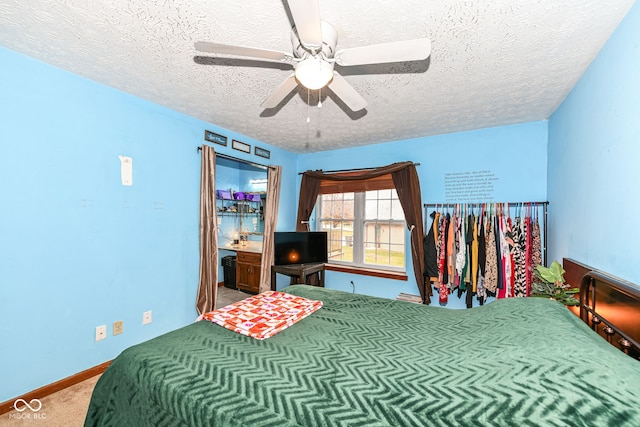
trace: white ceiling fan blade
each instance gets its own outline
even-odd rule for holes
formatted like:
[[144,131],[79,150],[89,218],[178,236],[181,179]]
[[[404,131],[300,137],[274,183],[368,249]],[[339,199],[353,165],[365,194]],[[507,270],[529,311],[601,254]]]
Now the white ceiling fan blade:
[[291,91],[297,87],[298,83],[295,77],[295,74],[292,74],[286,78],[276,89],[261,105],[261,107],[267,109],[276,107]]
[[334,71],[332,80],[328,85],[329,89],[337,96],[353,111],[358,111],[366,107],[367,103],[355,90],[341,75]]
[[336,62],[340,65],[345,66],[384,63],[399,62],[423,60],[430,56],[431,50],[431,44],[429,39],[419,39],[381,44],[367,46],[340,50],[335,54]]
[[217,43],[205,42],[200,41],[194,43],[196,50],[201,52],[230,55],[243,57],[261,60],[283,62],[293,59],[291,54],[283,52],[258,48],[235,46],[221,44]]
[[322,46],[322,38],[321,21],[319,9],[318,0],[288,0],[289,8],[293,18],[298,36],[303,46],[312,49],[320,49]]

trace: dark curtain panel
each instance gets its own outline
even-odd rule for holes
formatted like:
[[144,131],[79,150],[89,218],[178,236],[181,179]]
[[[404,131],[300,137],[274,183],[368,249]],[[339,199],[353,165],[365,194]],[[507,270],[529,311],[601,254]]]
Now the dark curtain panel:
[[[300,193],[296,231],[308,231],[308,221],[319,194],[322,182],[333,181],[351,182],[349,186],[345,185],[342,191],[364,191],[368,190],[367,181],[378,178],[376,185],[380,185],[379,178],[385,175],[391,175],[393,183],[389,188],[395,187],[404,212],[407,225],[411,231],[411,237],[412,259],[414,272],[423,303],[430,304],[431,288],[425,286],[424,271],[422,205],[419,181],[415,165],[411,162],[400,162],[374,169],[345,173],[325,174],[321,171],[308,171],[303,174]],[[335,186],[325,185],[327,189]]]
[[430,304],[431,286],[425,286],[424,267],[424,253],[423,240],[424,236],[422,214],[421,195],[419,179],[415,166],[411,164],[392,173],[393,181],[401,204],[403,209],[407,225],[410,231],[413,267],[414,273],[421,296],[424,304]]
[[[320,179],[316,176],[309,176],[306,171],[303,175],[300,188],[299,204],[298,209],[296,225],[296,231],[309,231],[309,226],[308,222],[318,197],[320,186]],[[323,175],[320,171],[319,175]]]

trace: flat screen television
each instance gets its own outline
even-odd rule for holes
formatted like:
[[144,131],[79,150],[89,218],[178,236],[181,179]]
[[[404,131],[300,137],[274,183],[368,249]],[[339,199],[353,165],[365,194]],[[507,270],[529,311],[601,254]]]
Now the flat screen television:
[[274,232],[274,265],[283,265],[327,262],[327,232]]

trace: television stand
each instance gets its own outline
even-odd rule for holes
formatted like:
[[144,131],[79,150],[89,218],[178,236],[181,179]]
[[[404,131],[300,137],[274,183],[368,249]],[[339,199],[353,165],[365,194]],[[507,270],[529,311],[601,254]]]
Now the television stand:
[[307,263],[303,264],[277,265],[272,265],[271,270],[271,290],[276,291],[276,274],[278,273],[289,276],[291,279],[291,284],[307,284],[307,277],[312,274],[317,273],[319,274],[319,286],[324,288],[324,271],[325,263]]

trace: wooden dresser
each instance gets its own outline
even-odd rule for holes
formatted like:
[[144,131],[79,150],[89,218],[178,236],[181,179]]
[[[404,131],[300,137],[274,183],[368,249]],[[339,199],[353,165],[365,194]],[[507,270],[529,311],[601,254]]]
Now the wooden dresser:
[[240,251],[237,251],[236,278],[236,287],[240,290],[252,293],[259,293],[261,266],[261,253]]

